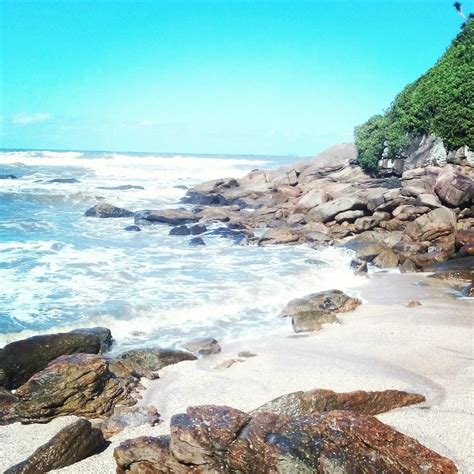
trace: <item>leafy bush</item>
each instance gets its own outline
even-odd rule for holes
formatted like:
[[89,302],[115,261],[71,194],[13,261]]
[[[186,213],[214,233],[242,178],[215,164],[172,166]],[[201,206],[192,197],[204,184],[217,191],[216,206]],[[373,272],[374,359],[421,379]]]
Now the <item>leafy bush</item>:
[[372,117],[365,123],[355,128],[355,142],[359,152],[359,163],[367,170],[375,170],[384,149],[384,141],[388,144],[387,157],[393,158],[402,156],[408,145],[410,136],[414,136],[429,133],[441,138],[448,149],[453,150],[465,145],[474,150],[474,20],[470,19],[437,63],[426,73],[413,83],[408,85],[395,99],[385,114]]

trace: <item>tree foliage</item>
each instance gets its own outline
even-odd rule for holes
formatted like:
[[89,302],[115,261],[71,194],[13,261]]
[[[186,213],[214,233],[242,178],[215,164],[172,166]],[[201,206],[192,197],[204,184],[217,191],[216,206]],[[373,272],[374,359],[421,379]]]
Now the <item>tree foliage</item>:
[[469,19],[465,27],[458,35],[447,50],[434,66],[413,83],[408,85],[395,99],[384,115],[374,116],[365,123],[355,128],[355,139],[359,154],[359,163],[368,170],[375,169],[384,149],[384,143],[387,144],[388,157],[393,158],[402,156],[408,145],[410,137],[423,134],[432,134],[442,139],[446,147],[451,151],[465,144],[474,150],[474,19]]

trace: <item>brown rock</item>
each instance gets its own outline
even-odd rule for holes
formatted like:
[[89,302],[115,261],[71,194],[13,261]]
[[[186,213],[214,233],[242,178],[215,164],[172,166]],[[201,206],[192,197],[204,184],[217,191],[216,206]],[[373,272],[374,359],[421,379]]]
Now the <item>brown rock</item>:
[[116,218],[133,217],[134,213],[125,209],[121,208],[105,203],[99,203],[86,211],[84,215],[87,217],[108,218]]
[[452,207],[467,207],[472,205],[474,194],[474,181],[467,176],[462,174],[450,167],[445,167],[437,178],[434,190],[442,202],[446,205]]
[[355,227],[356,231],[360,232],[364,231],[369,230],[379,225],[382,220],[379,216],[375,215],[371,215],[373,216],[369,216],[358,218],[355,222]]
[[383,249],[377,256],[373,261],[375,265],[381,268],[396,268],[399,262],[399,258],[397,254],[390,249]]
[[400,267],[400,272],[403,273],[410,273],[417,272],[417,268],[416,265],[410,260],[408,259],[404,261],[404,262]]
[[421,302],[414,300],[410,301],[409,301],[406,306],[409,308],[412,308],[417,307],[422,305]]
[[225,369],[229,368],[235,364],[238,363],[245,362],[241,359],[237,358],[230,358],[219,363],[215,366],[213,367],[216,369]]
[[414,240],[421,241],[432,241],[438,238],[452,233],[455,231],[456,217],[453,211],[445,207],[441,207],[419,217],[413,221],[407,224],[406,230],[406,234]]
[[259,240],[257,245],[266,245],[285,244],[296,243],[300,237],[289,229],[283,228],[273,228],[266,231],[263,236]]
[[101,452],[107,445],[100,430],[92,427],[90,421],[81,419],[67,426],[61,430],[45,444],[40,447],[26,460],[6,470],[4,474],[32,474],[43,473],[71,465],[97,453]]
[[330,390],[316,389],[305,392],[301,391],[284,395],[264,404],[252,412],[254,414],[260,412],[270,412],[287,416],[302,416],[311,415],[318,412],[323,412],[335,410],[348,410],[359,413],[369,415],[374,415],[388,411],[393,409],[418,403],[425,402],[425,397],[421,395],[395,390],[389,390],[374,392],[357,391],[344,393],[337,393]]

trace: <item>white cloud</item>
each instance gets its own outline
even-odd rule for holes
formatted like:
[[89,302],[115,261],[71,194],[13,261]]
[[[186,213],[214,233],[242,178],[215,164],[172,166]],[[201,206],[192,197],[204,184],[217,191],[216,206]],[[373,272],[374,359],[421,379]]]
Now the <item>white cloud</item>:
[[12,121],[15,124],[25,125],[30,124],[38,123],[47,121],[50,119],[50,115],[46,113],[34,113],[30,114],[26,113],[20,113],[15,116]]

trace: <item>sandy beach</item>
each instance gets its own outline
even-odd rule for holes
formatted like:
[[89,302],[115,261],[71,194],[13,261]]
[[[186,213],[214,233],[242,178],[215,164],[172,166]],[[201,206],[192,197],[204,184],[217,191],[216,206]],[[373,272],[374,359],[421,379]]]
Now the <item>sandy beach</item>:
[[[159,435],[168,433],[170,417],[192,405],[210,404],[227,405],[243,410],[251,410],[280,395],[300,390],[323,388],[337,391],[398,389],[420,393],[426,397],[426,403],[412,407],[398,409],[378,416],[380,420],[417,439],[428,447],[454,460],[460,472],[469,473],[474,465],[471,429],[473,425],[472,376],[473,341],[472,322],[472,299],[455,299],[447,282],[417,274],[373,273],[358,289],[365,303],[353,312],[338,316],[342,324],[325,325],[319,333],[294,335],[289,322],[287,330],[224,344],[220,354],[167,367],[161,371],[159,381],[142,380],[145,387],[140,404],[156,406],[164,421],[155,427],[143,426],[126,430],[112,438],[112,443],[104,452],[56,472],[85,473],[115,473],[113,448],[122,440],[143,435]],[[4,469],[24,459],[74,418],[65,416],[47,424],[24,425],[16,424],[0,427],[0,470]],[[256,353],[255,357],[245,358],[226,369],[214,368],[222,361],[235,357],[242,349]],[[405,305],[411,300],[420,300],[421,306],[409,308]]]

